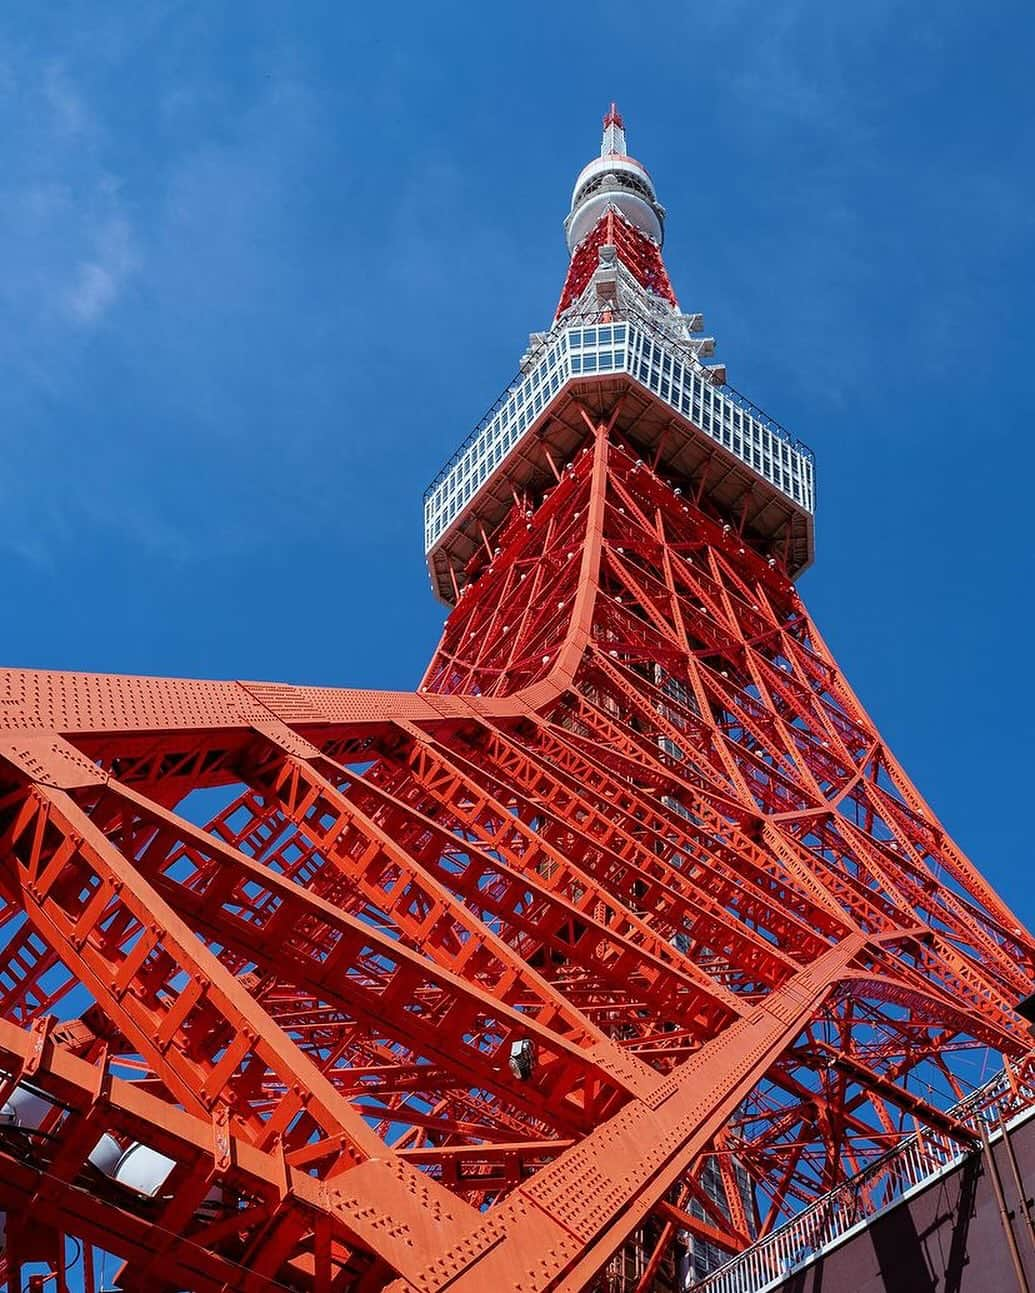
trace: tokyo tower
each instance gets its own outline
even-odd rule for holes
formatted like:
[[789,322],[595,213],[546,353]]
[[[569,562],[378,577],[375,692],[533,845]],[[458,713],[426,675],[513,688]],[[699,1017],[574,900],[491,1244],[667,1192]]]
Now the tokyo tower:
[[1034,990],[1035,941],[945,832],[862,708],[799,598],[794,580],[813,561],[814,463],[810,450],[729,385],[698,315],[681,310],[662,258],[665,212],[612,104],[599,153],[577,176],[565,229],[571,261],[550,329],[532,334],[516,376],[424,496],[424,534],[433,591],[451,608],[440,643],[415,693],[11,670],[0,672],[0,1201],[8,1288],[396,1293],[717,1288],[761,1288],[783,1270],[775,1239],[789,1223],[810,1242],[873,1213],[902,1186],[906,1146],[921,1175],[982,1143],[988,1122],[1035,1106],[1031,1034],[1018,1008]]

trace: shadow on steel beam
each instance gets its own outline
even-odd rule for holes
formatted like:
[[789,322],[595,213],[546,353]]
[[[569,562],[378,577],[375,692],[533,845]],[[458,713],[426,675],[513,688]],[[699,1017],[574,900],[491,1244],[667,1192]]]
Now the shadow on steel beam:
[[[891,1210],[871,1227],[870,1236],[879,1266],[883,1293],[935,1293],[938,1287],[927,1261],[925,1240],[930,1236],[936,1236],[945,1218],[935,1218],[923,1233],[918,1231],[912,1210],[907,1206],[899,1206]],[[959,1226],[959,1215],[953,1223],[954,1235]]]
[[964,1269],[969,1260],[968,1251],[968,1239],[971,1220],[974,1215],[976,1203],[977,1185],[981,1172],[979,1156],[972,1152],[964,1161],[960,1176],[960,1187],[948,1256],[945,1266],[944,1293],[960,1293]]

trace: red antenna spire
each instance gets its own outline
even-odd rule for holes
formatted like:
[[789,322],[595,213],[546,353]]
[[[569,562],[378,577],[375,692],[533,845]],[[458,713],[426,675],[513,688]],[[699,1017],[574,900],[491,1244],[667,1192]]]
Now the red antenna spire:
[[616,102],[612,101],[608,111],[603,120],[603,124],[605,128],[611,125],[615,125],[621,129],[624,129],[624,122],[622,117],[617,108]]
[[603,120],[603,132],[601,150],[601,157],[624,156],[627,150],[623,117],[619,113],[616,103],[612,101],[608,111]]

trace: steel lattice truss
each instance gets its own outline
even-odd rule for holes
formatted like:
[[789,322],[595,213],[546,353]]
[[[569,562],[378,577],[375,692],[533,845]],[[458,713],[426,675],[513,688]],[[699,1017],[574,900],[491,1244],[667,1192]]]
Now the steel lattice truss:
[[598,265],[600,248],[612,247],[619,262],[629,271],[640,286],[671,306],[676,306],[676,298],[658,245],[636,228],[616,209],[610,209],[574,251],[556,312],[558,318],[581,297]]
[[[18,1086],[46,1094],[48,1113],[33,1130],[0,1129],[0,1205],[7,1209],[8,1263],[55,1258],[60,1235],[73,1234],[124,1259],[119,1286],[130,1289],[573,1289],[602,1287],[631,1234],[646,1235],[655,1253],[639,1287],[664,1287],[667,1248],[677,1227],[730,1252],[883,1151],[916,1123],[969,1140],[972,1133],[939,1108],[961,1093],[960,1055],[994,1051],[1020,1081],[1031,1043],[1013,1007],[1031,988],[1035,944],[935,820],[851,692],[786,575],[707,508],[704,485],[663,479],[602,407],[581,410],[586,441],[543,497],[518,500],[453,613],[417,694],[10,671],[2,676],[0,1066],[5,1100]],[[152,1147],[176,1164],[155,1198],[122,1186],[86,1161],[101,1133]],[[715,1164],[726,1198],[701,1190],[704,1163]],[[194,823],[222,786],[221,809],[205,827]]]

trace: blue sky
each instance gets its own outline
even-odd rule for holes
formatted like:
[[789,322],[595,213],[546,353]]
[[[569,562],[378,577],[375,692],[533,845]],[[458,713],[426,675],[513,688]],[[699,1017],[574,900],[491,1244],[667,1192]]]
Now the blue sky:
[[0,371],[0,541],[4,664],[380,686],[412,686],[434,645],[444,612],[430,597],[419,544],[423,486],[511,376],[529,330],[549,323],[566,267],[561,223],[575,174],[598,147],[600,117],[612,96],[624,111],[632,150],[651,168],[669,215],[666,261],[684,308],[703,311],[734,384],[814,447],[819,461],[818,558],[801,589],[864,702],[964,847],[1032,924],[1028,807],[1031,797],[1031,455],[1035,176],[1030,62],[1035,16],[1029,4],[883,3],[555,4],[121,3],[8,3],[0,30]]

